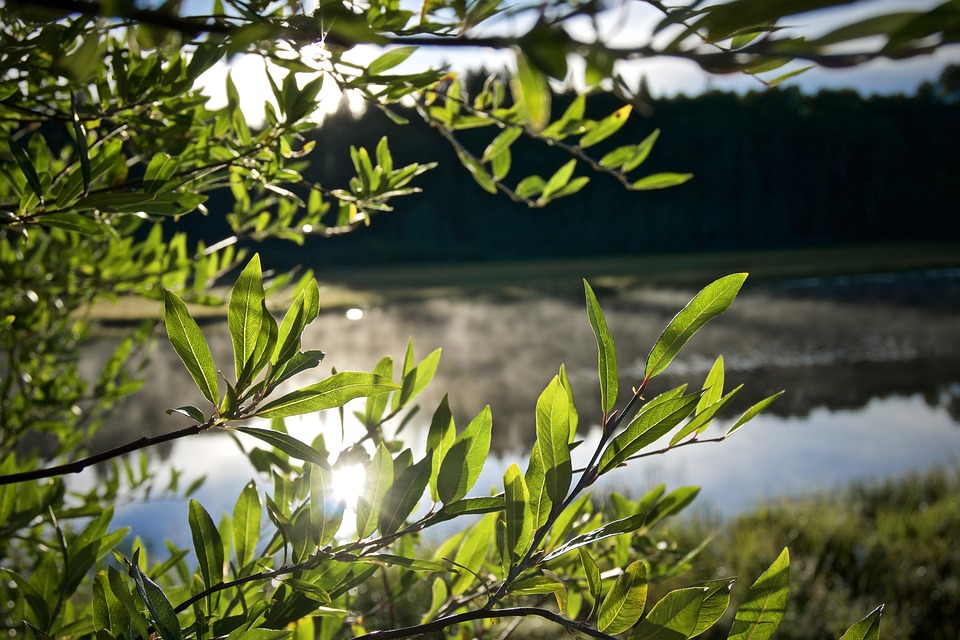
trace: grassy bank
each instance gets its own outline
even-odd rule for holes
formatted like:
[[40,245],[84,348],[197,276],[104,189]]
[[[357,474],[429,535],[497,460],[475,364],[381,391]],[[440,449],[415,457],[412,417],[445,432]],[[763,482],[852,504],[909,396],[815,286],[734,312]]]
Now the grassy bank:
[[[770,503],[725,522],[704,519],[675,526],[672,532],[682,545],[692,547],[708,536],[715,536],[695,563],[695,568],[672,585],[659,585],[657,591],[724,576],[742,576],[734,588],[735,602],[786,545],[791,553],[791,588],[787,617],[776,637],[780,640],[809,640],[840,637],[845,628],[880,604],[885,604],[881,637],[894,639],[955,640],[960,636],[960,546],[956,542],[960,529],[960,466],[871,484],[857,484],[833,494]],[[709,639],[724,638],[729,621],[701,637]]]
[[[316,274],[321,290],[321,305],[325,309],[376,306],[399,300],[487,293],[514,296],[540,292],[580,294],[581,278],[589,279],[595,290],[621,290],[642,286],[679,286],[695,288],[728,273],[746,271],[751,273],[751,283],[782,279],[829,275],[900,271],[960,266],[960,242],[938,243],[911,243],[783,250],[660,254],[651,255],[480,263],[435,263],[388,265],[381,267],[325,269]],[[160,305],[138,299],[122,298],[116,302],[99,304],[92,314],[95,319],[117,322],[134,321],[159,314]],[[195,308],[196,317],[222,317],[223,310],[216,307]],[[216,293],[226,299],[228,286]],[[282,294],[274,297],[278,303],[286,301]]]

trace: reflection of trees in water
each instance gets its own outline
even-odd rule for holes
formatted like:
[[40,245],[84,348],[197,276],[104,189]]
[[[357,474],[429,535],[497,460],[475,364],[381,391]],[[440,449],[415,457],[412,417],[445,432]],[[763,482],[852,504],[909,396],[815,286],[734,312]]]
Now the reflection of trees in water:
[[[955,317],[920,306],[865,304],[778,296],[744,291],[730,310],[701,331],[651,390],[652,394],[686,382],[698,387],[717,354],[725,354],[728,388],[744,382],[743,406],[782,389],[789,391],[768,410],[778,416],[806,416],[819,407],[832,411],[861,409],[873,399],[920,394],[960,423],[960,345],[954,345]],[[334,366],[339,370],[369,370],[385,353],[401,360],[408,337],[413,337],[418,359],[441,345],[444,351],[435,381],[421,399],[422,411],[416,421],[426,423],[444,393],[449,393],[457,424],[462,427],[489,402],[494,414],[494,447],[500,451],[521,449],[533,440],[535,399],[564,362],[575,391],[584,431],[596,420],[591,410],[600,404],[596,378],[596,347],[581,301],[572,298],[535,296],[506,298],[481,296],[396,303],[354,322],[330,311],[308,329],[304,345],[327,351],[327,359],[311,376],[321,378]],[[145,388],[121,407],[116,418],[101,431],[94,448],[104,449],[145,433],[155,435],[182,427],[184,418],[165,415],[166,408],[200,402],[198,393],[171,349],[161,339],[147,371]],[[642,363],[660,331],[693,292],[661,289],[631,291],[600,300],[617,343],[619,364],[627,377],[621,381],[621,398],[642,375]],[[216,361],[229,370],[230,343],[225,326],[205,326]]]

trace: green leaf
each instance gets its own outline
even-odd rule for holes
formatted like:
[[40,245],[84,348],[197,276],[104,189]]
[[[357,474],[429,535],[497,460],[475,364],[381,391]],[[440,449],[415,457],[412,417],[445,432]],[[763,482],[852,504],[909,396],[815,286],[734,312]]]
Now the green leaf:
[[639,191],[661,189],[680,185],[692,179],[693,173],[678,173],[664,172],[647,176],[638,180],[631,185],[631,189]]
[[724,436],[728,437],[733,433],[755,417],[769,406],[769,405],[785,392],[783,390],[764,399],[753,405],[748,409],[744,413],[737,421],[727,432]]
[[647,358],[645,378],[650,379],[664,370],[690,338],[707,322],[727,309],[735,298],[747,276],[747,273],[737,273],[718,279],[700,291],[673,319],[660,336]]
[[647,514],[639,513],[613,521],[585,534],[578,535],[542,558],[541,564],[560,556],[568,552],[591,543],[613,536],[636,531],[644,525]]
[[385,495],[379,517],[379,529],[384,535],[396,532],[417,506],[427,487],[431,476],[432,456],[427,455],[419,462],[403,470]]
[[465,498],[445,505],[430,519],[431,523],[437,523],[447,521],[465,515],[470,515],[485,514],[504,510],[504,501],[502,497],[474,497],[472,498]]
[[598,365],[601,394],[601,406],[605,414],[609,413],[616,404],[618,393],[618,373],[615,344],[606,324],[605,317],[593,291],[588,282],[584,281],[588,317],[598,345]]
[[174,293],[164,288],[164,307],[166,331],[171,344],[206,399],[217,406],[219,398],[219,387],[215,364],[208,345],[195,320],[191,317],[185,303]]
[[486,148],[481,158],[481,162],[487,162],[505,152],[509,150],[510,146],[519,138],[522,133],[522,128],[515,126],[508,126],[498,135],[493,140]]
[[254,356],[259,337],[264,329],[262,311],[265,300],[259,254],[255,254],[240,274],[232,290],[228,310],[228,325],[233,346],[238,391],[242,392],[245,388],[241,381],[243,371]]
[[670,447],[674,446],[691,434],[694,433],[701,433],[712,421],[718,412],[731,403],[744,386],[740,385],[704,410],[700,412],[688,423],[674,435],[670,442]]
[[703,392],[697,406],[696,411],[697,415],[701,414],[705,409],[719,401],[723,394],[724,378],[724,361],[722,355],[717,358],[706,378],[702,388]]
[[138,591],[151,616],[157,631],[164,640],[181,640],[181,629],[175,612],[170,602],[159,586],[148,578],[140,569],[138,560],[140,549],[136,550],[130,565],[130,572],[135,582]]
[[578,146],[582,149],[592,146],[608,138],[618,131],[626,122],[632,111],[632,105],[627,104],[599,122],[580,139]]
[[190,405],[166,410],[166,414],[178,413],[188,417],[200,424],[204,424],[207,420],[202,411],[196,407]]
[[491,438],[492,418],[490,407],[486,406],[480,413],[456,439],[445,456],[441,465],[438,478],[438,496],[445,505],[462,499],[477,481],[489,451]]
[[37,219],[44,225],[53,228],[58,228],[83,234],[93,236],[103,236],[107,231],[107,227],[102,223],[90,217],[74,212],[64,212],[62,213],[56,213],[44,214]]
[[478,160],[461,148],[457,146],[456,151],[458,158],[463,166],[467,169],[477,183],[487,192],[493,194],[497,194],[497,189],[496,184],[491,176]]
[[785,547],[777,560],[757,580],[750,589],[738,610],[728,638],[730,640],[765,640],[771,637],[779,626],[784,616],[789,588],[789,551]]
[[718,622],[727,610],[731,598],[730,591],[737,578],[726,578],[700,583],[691,586],[707,588],[707,592],[699,611],[697,624],[690,637],[694,637],[701,634]]
[[322,467],[329,468],[329,464],[324,456],[318,451],[289,435],[281,432],[251,427],[234,427],[237,431],[247,434],[268,444],[294,458],[310,462]]
[[677,640],[689,638],[697,626],[700,610],[708,590],[703,587],[690,587],[669,592],[659,601],[654,606],[640,622],[630,636],[631,640]]
[[33,164],[25,150],[11,137],[8,141],[9,148],[17,164],[24,176],[28,184],[41,203],[43,202],[43,189],[39,177]]
[[623,163],[621,170],[627,172],[632,171],[646,160],[660,135],[660,129],[655,129],[652,133],[647,136],[642,142],[637,145],[629,160]]
[[623,573],[619,576],[599,607],[597,629],[608,634],[615,635],[625,631],[634,625],[643,613],[646,601],[648,586],[646,564],[639,560],[630,564]]
[[324,547],[332,541],[341,526],[345,508],[343,501],[336,501],[332,499],[333,489],[333,473],[326,465],[314,465],[310,470],[310,515],[311,527],[315,533],[317,546]]
[[585,547],[580,547],[578,551],[584,571],[590,595],[594,602],[592,612],[585,618],[588,620],[592,618],[601,601],[602,585],[601,573],[597,563],[589,552]]
[[551,93],[546,76],[530,63],[522,50],[516,49],[517,73],[511,82],[511,87],[519,114],[529,129],[535,132],[543,130],[549,124],[551,105]]
[[853,625],[841,636],[840,640],[879,640],[880,636],[880,621],[884,606],[881,605],[874,610],[861,620]]
[[234,507],[231,525],[234,546],[238,567],[242,569],[253,560],[257,544],[259,540],[262,506],[259,493],[252,479],[243,489]]
[[555,376],[538,399],[536,407],[536,422],[537,444],[544,471],[544,485],[548,496],[553,504],[559,504],[564,501],[572,479],[572,468],[569,449],[570,431],[570,401],[567,391],[561,384],[559,376]]
[[572,159],[567,162],[551,176],[544,187],[540,200],[546,202],[556,193],[566,187],[576,167],[576,159]]
[[206,587],[209,588],[222,582],[224,557],[222,540],[214,522],[204,508],[196,500],[190,499],[188,519],[195,551],[198,559],[198,565]]
[[71,90],[70,94],[71,100],[72,124],[77,147],[77,151],[81,168],[81,174],[83,182],[83,194],[86,195],[89,191],[92,179],[91,170],[91,166],[85,128],[80,120],[77,105],[76,94]]
[[449,404],[449,397],[445,394],[434,414],[428,431],[426,447],[431,456],[431,473],[429,482],[431,497],[434,502],[439,501],[438,484],[439,474],[443,459],[453,444],[456,435],[454,419]]
[[153,156],[146,169],[143,180],[143,187],[146,192],[151,193],[155,193],[161,190],[172,177],[176,170],[178,165],[178,161],[168,154],[163,152],[158,152]]
[[666,400],[655,405],[649,404],[636,416],[622,433],[615,437],[602,453],[599,464],[599,474],[607,473],[632,456],[667,433],[689,415],[694,410],[700,394],[692,394]]
[[353,399],[377,395],[400,389],[399,385],[387,378],[373,374],[356,372],[339,372],[320,382],[290,393],[258,409],[256,416],[266,418],[278,418],[294,416],[342,406]]
[[501,554],[505,555],[511,566],[515,566],[523,557],[529,549],[533,534],[533,515],[530,504],[530,495],[521,470],[516,464],[512,464],[506,471],[504,475],[504,488],[505,504],[504,517],[506,526],[505,549],[501,549]]
[[433,378],[441,356],[441,349],[437,348],[430,354],[414,367],[404,374],[400,393],[396,397],[396,408],[402,408],[411,400],[424,390]]
[[373,458],[366,467],[363,492],[358,498],[356,508],[356,528],[358,538],[365,538],[370,535],[376,530],[379,514],[384,496],[393,482],[394,465],[390,452],[383,443],[380,443]]
[[412,55],[418,48],[417,46],[400,46],[389,50],[384,53],[367,65],[366,71],[368,75],[375,76],[380,74],[400,64]]

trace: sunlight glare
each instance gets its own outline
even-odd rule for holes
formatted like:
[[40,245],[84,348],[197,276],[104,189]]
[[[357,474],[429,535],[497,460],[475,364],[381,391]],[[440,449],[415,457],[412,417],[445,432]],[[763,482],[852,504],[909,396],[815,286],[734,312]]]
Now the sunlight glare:
[[352,511],[355,507],[358,499],[362,493],[364,488],[365,472],[364,467],[358,463],[333,468],[333,487],[332,498],[337,501],[343,501],[347,509]]

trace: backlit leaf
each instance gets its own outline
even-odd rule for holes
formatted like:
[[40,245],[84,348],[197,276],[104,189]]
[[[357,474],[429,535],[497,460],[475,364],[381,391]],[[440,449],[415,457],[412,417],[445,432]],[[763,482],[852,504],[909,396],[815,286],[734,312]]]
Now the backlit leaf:
[[751,406],[737,421],[724,435],[729,436],[764,410],[785,391],[781,391],[766,398]]
[[618,393],[618,381],[619,383],[615,344],[606,324],[605,317],[593,291],[588,282],[584,279],[584,285],[588,317],[598,345],[598,365],[601,395],[601,406],[605,414],[609,413],[616,404]]
[[266,418],[289,417],[341,406],[356,398],[373,396],[399,389],[399,385],[387,378],[373,374],[356,372],[340,372],[320,382],[290,393],[261,407],[257,412],[257,416]]
[[222,540],[214,522],[204,508],[195,500],[191,499],[189,503],[188,519],[195,551],[198,559],[199,568],[205,584],[208,588],[222,582],[224,557]]
[[570,405],[568,393],[556,375],[538,399],[536,409],[536,421],[537,445],[543,465],[545,490],[552,503],[559,504],[565,499],[572,477],[572,468],[569,447],[570,421]]
[[329,468],[329,464],[324,456],[318,451],[289,435],[278,431],[249,427],[235,427],[236,430],[265,442],[294,458],[313,463],[320,466]]
[[784,616],[789,588],[789,551],[785,548],[777,559],[754,583],[739,607],[729,635],[729,640],[766,640],[772,636],[779,626]]
[[601,455],[599,466],[599,474],[606,473],[667,433],[692,413],[699,398],[699,394],[693,394],[667,400],[638,413],[625,430],[614,438]]
[[635,561],[627,567],[621,575],[617,577],[616,581],[603,600],[598,610],[597,628],[608,634],[615,635],[625,631],[634,625],[643,613],[645,606],[648,586],[646,566],[643,561]]
[[631,189],[640,191],[645,190],[653,190],[667,188],[680,185],[692,179],[693,174],[689,173],[678,173],[664,172],[647,176],[638,180],[631,184]]
[[334,499],[333,473],[326,465],[314,465],[310,470],[310,519],[318,547],[323,547],[331,542],[341,526],[345,508],[343,501]]
[[378,75],[400,64],[416,51],[418,47],[414,46],[400,46],[387,51],[368,64],[366,70],[369,75]]
[[610,522],[590,532],[577,536],[542,558],[541,563],[546,562],[585,545],[613,536],[636,531],[644,525],[647,514],[640,513]]
[[254,482],[250,481],[243,489],[234,507],[231,525],[233,540],[238,566],[242,568],[252,561],[259,538],[262,509],[259,493]]
[[264,327],[262,310],[265,298],[262,280],[262,275],[259,255],[255,254],[242,271],[233,287],[230,298],[228,313],[228,324],[234,351],[235,368],[238,384],[238,389],[242,391],[241,374],[254,355],[258,339]]
[[700,291],[673,319],[663,332],[648,355],[645,373],[647,379],[652,378],[664,370],[690,338],[707,322],[727,309],[735,298],[747,276],[747,273],[737,273],[718,279]]
[[362,493],[358,498],[356,508],[356,528],[358,537],[365,538],[376,530],[380,510],[383,503],[383,499],[389,488],[393,483],[394,464],[389,451],[382,442],[377,448],[375,455],[366,468],[364,478],[364,488]]
[[690,638],[698,623],[700,609],[707,594],[707,589],[703,587],[690,587],[669,592],[655,604],[630,635],[631,640],[676,640]]
[[626,122],[632,111],[632,105],[626,105],[600,121],[580,139],[578,146],[583,149],[594,145],[608,138],[618,131]]
[[160,587],[146,576],[139,566],[138,559],[139,549],[135,552],[131,563],[130,570],[138,591],[151,616],[157,631],[164,640],[181,640],[182,636],[178,619],[170,602]]
[[504,517],[506,525],[506,552],[510,560],[510,565],[515,565],[526,553],[531,543],[533,532],[533,516],[530,505],[530,496],[521,471],[517,465],[513,464],[506,471],[504,475],[504,486],[505,504]]
[[545,75],[530,63],[524,53],[516,49],[517,73],[511,82],[511,87],[517,107],[525,124],[533,131],[542,131],[550,121],[551,99],[551,92]]
[[213,404],[217,405],[219,398],[219,386],[215,364],[209,347],[197,323],[191,316],[185,304],[174,292],[164,289],[164,308],[166,329],[169,340],[203,395]]
[[462,499],[477,481],[489,451],[491,438],[492,418],[490,407],[486,406],[480,413],[455,440],[442,462],[438,478],[438,495],[443,503],[448,504]]

